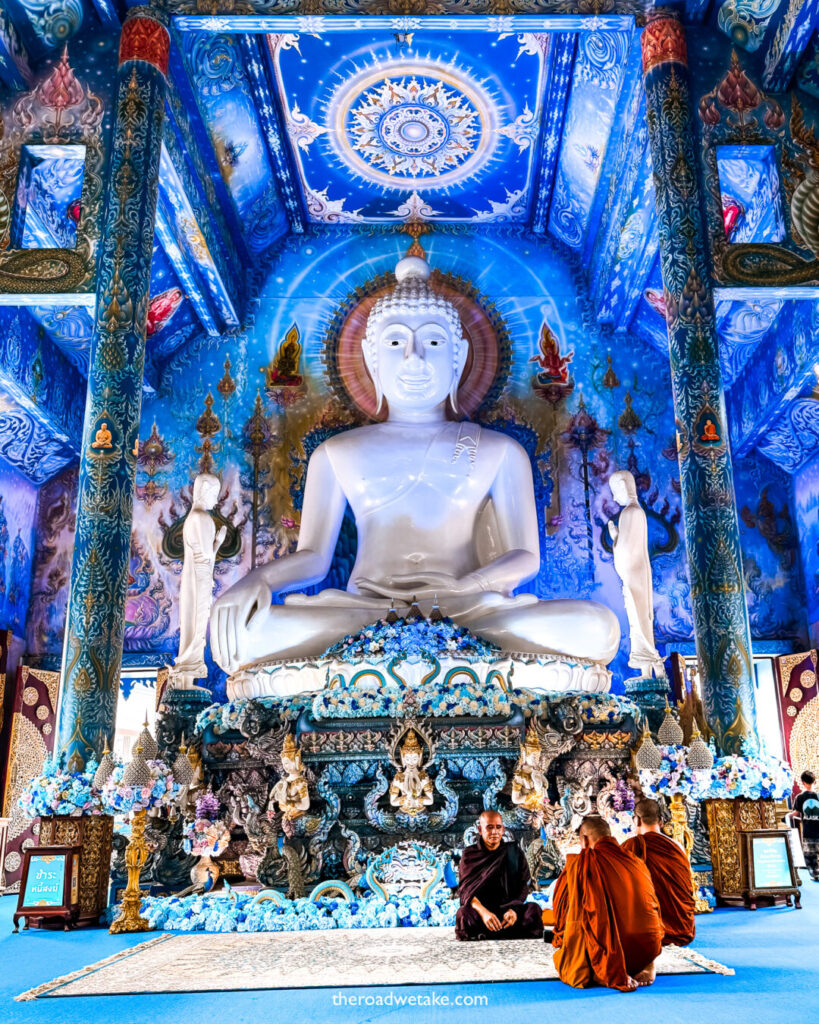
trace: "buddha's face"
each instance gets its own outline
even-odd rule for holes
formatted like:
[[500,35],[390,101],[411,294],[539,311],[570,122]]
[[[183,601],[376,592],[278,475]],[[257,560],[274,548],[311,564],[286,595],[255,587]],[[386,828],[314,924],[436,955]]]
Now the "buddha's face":
[[411,751],[403,751],[401,757],[402,763],[405,768],[417,768],[420,763],[420,756],[417,752]]
[[284,755],[282,757],[282,764],[285,774],[291,776],[299,774],[300,770],[300,766],[297,760]]
[[371,372],[378,375],[382,394],[392,411],[403,409],[414,410],[432,409],[444,403],[459,381],[466,355],[466,342],[456,343],[450,324],[444,316],[433,312],[418,312],[384,317],[377,327],[375,350],[375,366],[370,366]]

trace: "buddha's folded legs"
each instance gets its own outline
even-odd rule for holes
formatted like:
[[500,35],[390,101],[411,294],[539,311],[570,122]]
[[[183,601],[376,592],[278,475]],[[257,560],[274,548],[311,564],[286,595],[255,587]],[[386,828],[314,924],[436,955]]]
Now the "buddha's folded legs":
[[453,616],[456,621],[508,652],[556,654],[607,664],[613,659],[617,652],[620,640],[620,628],[618,620],[611,610],[596,602],[566,599],[545,601],[510,608],[498,607],[477,615]]

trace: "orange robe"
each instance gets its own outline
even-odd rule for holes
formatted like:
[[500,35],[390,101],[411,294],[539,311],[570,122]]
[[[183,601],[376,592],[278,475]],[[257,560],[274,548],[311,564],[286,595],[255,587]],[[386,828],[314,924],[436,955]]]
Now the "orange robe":
[[604,837],[594,847],[568,857],[566,866],[555,887],[553,901],[555,922],[553,942],[555,966],[561,979],[572,987],[585,988],[596,983],[623,991],[628,991],[628,979],[651,965],[662,949],[663,927],[659,906],[648,870],[644,863],[622,849],[613,837]]
[[630,838],[622,844],[622,848],[646,863],[652,878],[659,903],[665,931],[663,943],[684,946],[692,942],[695,935],[695,900],[693,894],[691,869],[687,855],[678,843],[661,833],[649,832],[643,835]]

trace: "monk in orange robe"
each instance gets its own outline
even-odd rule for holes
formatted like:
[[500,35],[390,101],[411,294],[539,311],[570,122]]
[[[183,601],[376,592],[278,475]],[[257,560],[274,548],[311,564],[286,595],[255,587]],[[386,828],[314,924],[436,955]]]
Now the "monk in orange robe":
[[640,799],[634,809],[637,836],[627,839],[621,847],[645,862],[651,875],[659,903],[665,932],[663,941],[664,945],[686,946],[693,941],[695,934],[695,905],[691,870],[688,857],[680,845],[661,831],[661,818],[659,805],[654,799]]
[[581,853],[567,857],[566,866],[556,884],[553,897],[554,917],[554,964],[562,981],[576,988],[585,988],[597,984],[627,992],[652,983],[655,977],[654,961],[662,949],[663,926],[658,903],[648,870],[644,863],[622,849],[612,836],[607,822],[597,815],[585,817],[580,826]]

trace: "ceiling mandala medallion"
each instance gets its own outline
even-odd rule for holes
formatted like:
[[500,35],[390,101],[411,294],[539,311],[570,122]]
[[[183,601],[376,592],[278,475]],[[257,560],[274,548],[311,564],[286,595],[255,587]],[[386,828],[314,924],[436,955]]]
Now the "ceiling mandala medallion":
[[481,86],[456,69],[417,61],[366,69],[339,87],[330,106],[329,122],[339,156],[358,176],[384,187],[404,190],[408,187],[445,188],[476,173],[488,160],[496,143],[496,127],[499,120],[494,103]]

